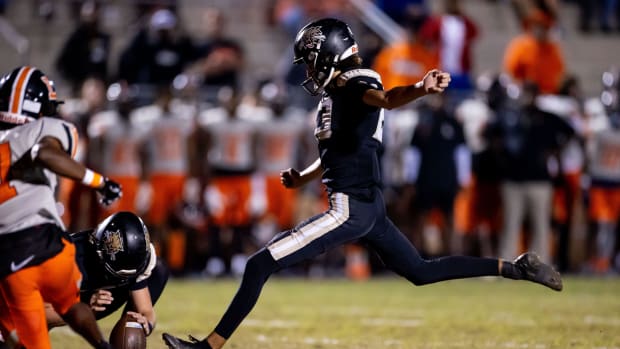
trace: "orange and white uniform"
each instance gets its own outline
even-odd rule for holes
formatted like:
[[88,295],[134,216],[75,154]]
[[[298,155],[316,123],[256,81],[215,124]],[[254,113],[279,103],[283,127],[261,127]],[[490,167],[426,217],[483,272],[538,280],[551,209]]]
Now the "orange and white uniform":
[[193,128],[193,120],[174,113],[166,114],[159,106],[149,106],[135,112],[142,114],[148,112],[152,117],[145,139],[146,164],[152,195],[146,220],[151,224],[159,225],[163,224],[176,205],[182,200],[183,196],[186,177],[189,169],[188,158],[188,138]]
[[75,262],[75,247],[63,238],[64,225],[59,215],[54,194],[57,186],[57,176],[33,161],[33,149],[44,137],[53,137],[59,141],[64,151],[74,157],[77,151],[78,139],[76,129],[72,124],[54,118],[43,118],[0,132],[0,329],[4,338],[18,342],[28,348],[50,348],[48,333],[44,310],[44,302],[49,302],[60,315],[66,313],[70,307],[79,301],[79,288],[82,276]]
[[257,131],[257,172],[264,178],[267,207],[267,214],[273,216],[281,229],[290,228],[294,221],[294,207],[292,203],[296,202],[296,190],[288,189],[283,186],[280,181],[280,171],[290,167],[295,167],[298,162],[300,150],[300,141],[304,128],[303,120],[283,117],[259,124]]
[[105,208],[102,217],[106,217],[114,212],[123,211],[136,212],[136,199],[142,173],[141,156],[141,149],[145,131],[133,123],[123,118],[115,111],[106,111],[94,115],[88,127],[88,133],[98,157],[97,168],[122,186],[123,196],[109,207]]
[[260,199],[260,195],[254,195],[255,190],[261,190],[253,184],[252,175],[255,168],[255,136],[256,124],[236,118],[232,119],[227,117],[226,112],[219,108],[204,111],[200,118],[200,124],[207,130],[210,140],[206,161],[213,174],[211,179],[205,190],[205,202],[213,223],[218,226],[241,226],[251,224],[251,219],[264,211],[264,203],[254,201]]

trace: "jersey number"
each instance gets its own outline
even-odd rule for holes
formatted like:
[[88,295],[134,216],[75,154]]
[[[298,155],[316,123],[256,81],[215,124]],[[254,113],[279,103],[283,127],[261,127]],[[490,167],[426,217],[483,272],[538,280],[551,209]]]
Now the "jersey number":
[[11,158],[10,143],[2,143],[0,146],[0,204],[16,196],[17,194],[16,189],[10,185],[11,184],[7,181],[7,177],[11,163]]
[[384,109],[381,109],[380,112],[378,121],[377,126],[373,135],[373,138],[382,143],[383,132],[384,124]]
[[317,126],[314,132],[315,137],[319,140],[323,140],[328,139],[332,136],[332,130],[331,126],[332,122],[332,100],[329,98],[324,98],[319,105],[319,109],[317,119]]

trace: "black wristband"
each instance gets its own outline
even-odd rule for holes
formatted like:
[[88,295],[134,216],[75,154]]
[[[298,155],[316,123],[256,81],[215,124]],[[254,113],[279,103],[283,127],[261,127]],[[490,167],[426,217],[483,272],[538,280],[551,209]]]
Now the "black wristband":
[[155,327],[154,324],[153,324],[149,321],[147,321],[148,326],[149,328],[149,332],[147,336],[152,334],[154,327]]

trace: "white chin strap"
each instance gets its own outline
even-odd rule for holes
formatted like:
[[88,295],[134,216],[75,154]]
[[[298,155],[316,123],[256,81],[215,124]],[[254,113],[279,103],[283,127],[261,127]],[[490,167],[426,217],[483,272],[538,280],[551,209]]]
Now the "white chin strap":
[[333,77],[335,70],[335,69],[336,68],[332,67],[329,72],[328,77],[327,77],[322,85],[321,87],[320,85],[320,90],[324,89],[329,83]]

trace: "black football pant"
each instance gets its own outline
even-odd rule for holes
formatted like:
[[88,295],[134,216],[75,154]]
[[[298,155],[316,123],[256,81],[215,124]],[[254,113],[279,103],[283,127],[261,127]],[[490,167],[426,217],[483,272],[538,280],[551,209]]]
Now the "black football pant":
[[387,217],[382,192],[375,188],[372,200],[360,200],[342,193],[332,193],[329,197],[329,210],[309,219],[291,230],[280,233],[265,247],[249,258],[242,281],[237,293],[214,332],[228,339],[254,306],[264,284],[272,273],[318,255],[329,249],[348,242],[361,241],[374,250],[380,257],[387,267],[416,285],[423,285],[445,280],[483,276],[499,276],[499,259],[456,256],[445,257],[429,260],[423,259],[411,243]]
[[[135,311],[135,307],[130,297],[131,289],[128,285],[108,289],[112,294],[113,300],[111,304],[107,306],[105,310],[100,312],[95,312],[96,319],[98,320],[108,316],[118,310],[121,306],[125,305],[124,313],[128,311]],[[152,302],[155,304],[162,293],[169,276],[169,270],[158,257],[157,263],[151,274],[147,280],[147,284]],[[81,294],[81,301],[88,304],[92,295],[95,292],[85,292]]]

